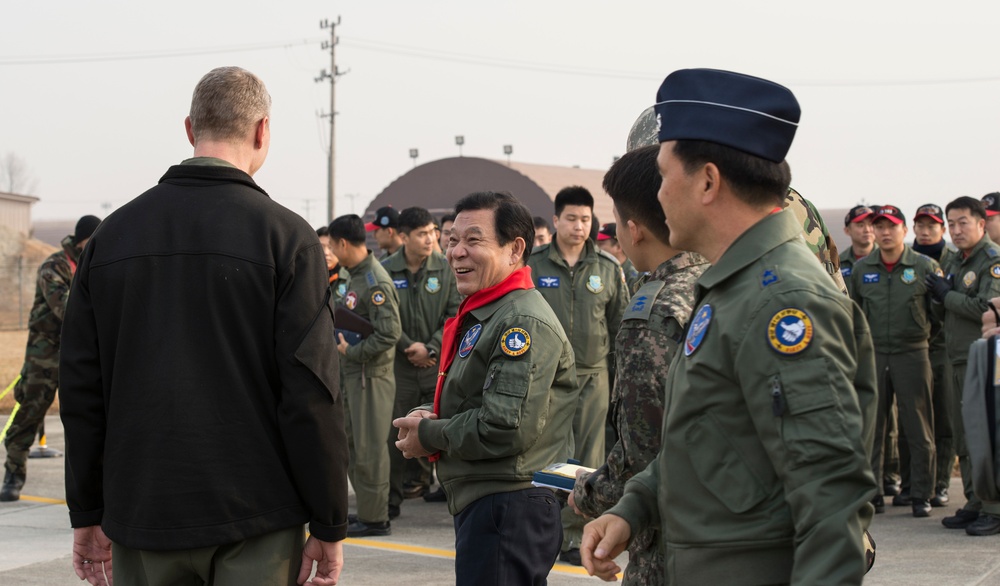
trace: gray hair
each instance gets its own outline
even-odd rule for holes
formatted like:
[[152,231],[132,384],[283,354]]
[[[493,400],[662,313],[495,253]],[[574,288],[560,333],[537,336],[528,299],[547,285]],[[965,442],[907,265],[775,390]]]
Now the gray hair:
[[263,83],[258,77],[246,70],[235,66],[214,68],[201,79],[194,90],[190,111],[192,133],[195,139],[230,140],[242,139],[248,136],[257,122],[270,114],[271,99]]

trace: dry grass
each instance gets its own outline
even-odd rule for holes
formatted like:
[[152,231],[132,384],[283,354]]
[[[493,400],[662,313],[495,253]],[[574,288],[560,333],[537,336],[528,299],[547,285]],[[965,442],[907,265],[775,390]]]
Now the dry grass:
[[[28,330],[15,330],[13,331],[0,331],[0,386],[0,393],[18,376],[23,365],[25,346],[27,339]],[[8,392],[0,401],[0,413],[9,413],[13,407],[14,403],[13,392]],[[58,413],[58,396],[57,397],[49,413]]]

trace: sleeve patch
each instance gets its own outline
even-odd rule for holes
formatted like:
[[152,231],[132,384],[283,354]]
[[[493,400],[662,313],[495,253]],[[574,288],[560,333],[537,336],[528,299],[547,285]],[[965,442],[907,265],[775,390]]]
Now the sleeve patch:
[[527,331],[521,328],[516,327],[506,330],[502,336],[501,345],[501,349],[506,356],[517,357],[523,355],[529,350],[531,343],[531,338]]
[[777,312],[772,318],[769,323],[767,334],[768,341],[773,350],[784,355],[793,355],[804,351],[809,345],[813,337],[813,323],[806,313],[796,308],[786,308]]
[[380,306],[384,304],[386,300],[386,295],[381,291],[374,291],[371,297],[372,304],[376,306]]

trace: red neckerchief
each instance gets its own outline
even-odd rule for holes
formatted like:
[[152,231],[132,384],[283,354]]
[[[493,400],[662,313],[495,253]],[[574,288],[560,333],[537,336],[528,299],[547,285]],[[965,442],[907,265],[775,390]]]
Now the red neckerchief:
[[[444,326],[440,357],[440,367],[436,386],[434,402],[434,413],[439,415],[442,391],[447,372],[457,352],[456,337],[463,320],[471,311],[489,304],[503,297],[512,291],[535,288],[530,276],[531,268],[526,266],[512,272],[509,276],[496,285],[478,291],[463,300],[455,317],[447,319]],[[440,457],[439,452],[428,457],[431,462],[435,461]]]

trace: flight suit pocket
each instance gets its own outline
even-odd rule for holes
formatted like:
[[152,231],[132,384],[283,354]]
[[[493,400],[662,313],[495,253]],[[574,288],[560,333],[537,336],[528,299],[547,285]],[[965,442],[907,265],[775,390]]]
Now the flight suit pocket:
[[524,400],[528,392],[533,366],[530,361],[506,361],[491,366],[483,392],[483,402],[480,414],[480,420],[488,424],[509,429],[516,429],[520,423]]
[[837,452],[849,452],[853,449],[846,436],[848,430],[835,387],[830,377],[826,358],[820,357],[782,365],[777,381],[784,403],[784,408],[780,414],[780,434],[793,468],[813,464],[829,458]]
[[763,501],[767,495],[760,482],[720,424],[711,414],[703,414],[688,427],[685,434],[685,440],[692,465],[699,480],[714,496],[730,510],[737,514],[747,512]]

